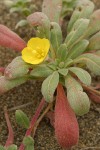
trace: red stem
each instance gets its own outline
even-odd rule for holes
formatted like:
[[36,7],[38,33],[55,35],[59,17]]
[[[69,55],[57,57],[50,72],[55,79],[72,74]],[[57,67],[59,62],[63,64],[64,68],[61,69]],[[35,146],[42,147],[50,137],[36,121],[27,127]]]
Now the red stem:
[[12,143],[13,145],[14,137],[13,130],[10,122],[9,117],[6,106],[4,109],[5,117],[7,123],[9,134],[8,133],[8,138],[6,142],[5,147],[7,147],[11,145]]
[[4,67],[0,67],[0,72],[3,73],[4,73],[5,69]]
[[[37,120],[39,116],[41,111],[42,111],[44,104],[45,106],[45,101],[43,97],[42,99],[35,113],[35,114],[32,119],[30,123],[30,127],[29,128],[26,132],[25,137],[29,136],[30,134],[31,136],[31,133]],[[24,150],[24,146],[23,143],[22,143],[19,148],[19,150]]]

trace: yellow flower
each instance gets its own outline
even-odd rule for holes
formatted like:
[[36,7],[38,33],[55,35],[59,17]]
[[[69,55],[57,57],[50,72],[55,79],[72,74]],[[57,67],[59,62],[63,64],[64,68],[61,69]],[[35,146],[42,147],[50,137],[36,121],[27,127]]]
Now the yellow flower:
[[44,39],[41,39],[37,37],[35,38],[31,38],[28,42],[27,47],[25,47],[22,51],[22,59],[26,62],[32,64],[38,64],[42,62],[46,57],[48,53],[50,47],[50,43],[48,39],[42,38]]

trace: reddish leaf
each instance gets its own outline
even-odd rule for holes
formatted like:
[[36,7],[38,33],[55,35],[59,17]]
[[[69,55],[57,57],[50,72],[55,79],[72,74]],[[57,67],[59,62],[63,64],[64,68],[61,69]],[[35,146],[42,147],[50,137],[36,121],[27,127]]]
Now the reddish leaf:
[[96,93],[90,92],[88,91],[87,93],[90,99],[95,102],[98,103],[100,103],[100,96],[95,94]]
[[6,47],[11,48],[15,50],[20,51],[25,47],[26,47],[26,43],[23,41],[25,40],[23,40],[15,33],[5,26],[1,24],[0,25],[0,45]]
[[4,67],[0,67],[0,74],[3,75],[5,70],[5,68]]
[[55,109],[55,133],[58,143],[64,148],[70,148],[75,145],[77,144],[79,136],[79,129],[77,120],[75,115],[69,104],[63,88],[62,85],[59,84],[57,88],[57,93]]

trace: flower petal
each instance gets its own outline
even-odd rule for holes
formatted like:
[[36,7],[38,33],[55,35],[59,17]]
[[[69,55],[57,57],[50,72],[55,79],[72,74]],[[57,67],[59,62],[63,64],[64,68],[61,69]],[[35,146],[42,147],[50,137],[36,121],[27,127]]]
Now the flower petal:
[[50,47],[50,43],[49,40],[44,38],[44,39],[37,38],[33,38],[29,40],[26,48],[23,49],[22,54],[22,59],[26,62],[32,64],[38,64],[42,62],[46,57],[48,53]]
[[41,59],[37,57],[37,54],[33,54],[31,50],[27,47],[23,49],[22,54],[22,59],[26,62],[32,64],[37,64],[41,63],[44,59],[44,57],[41,58]]

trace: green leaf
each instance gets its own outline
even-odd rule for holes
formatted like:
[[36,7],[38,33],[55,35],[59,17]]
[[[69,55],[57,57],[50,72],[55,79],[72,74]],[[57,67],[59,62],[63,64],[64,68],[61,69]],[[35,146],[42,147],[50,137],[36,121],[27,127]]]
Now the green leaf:
[[34,141],[32,137],[30,136],[24,138],[23,143],[25,146],[25,150],[34,150]]
[[25,8],[22,9],[22,13],[26,16],[30,15],[31,13],[30,9],[25,7]]
[[86,49],[89,43],[88,40],[83,40],[79,42],[69,51],[69,52],[67,57],[73,59],[74,59],[83,53]]
[[90,108],[90,102],[88,97],[86,93],[82,91],[84,90],[82,88],[81,86],[74,78],[69,75],[69,76],[66,77],[65,81],[65,85],[67,89],[67,97],[70,104],[72,108],[77,115],[81,116],[87,113],[88,113],[88,112]]
[[43,3],[42,8],[42,12],[47,15],[51,22],[55,22],[59,23],[60,17],[62,6],[62,0],[44,0]]
[[99,56],[100,56],[100,50],[99,50],[94,53]]
[[9,150],[17,150],[17,146],[13,144],[13,145],[10,146],[6,149]]
[[86,54],[84,54],[80,56],[72,62],[75,64],[76,63],[81,63],[86,64],[87,68],[96,75],[100,75],[100,56],[93,54],[89,53],[91,54],[88,53]]
[[57,49],[58,49],[62,42],[62,34],[61,27],[59,26],[60,25],[54,22],[51,22],[51,35],[50,40],[53,48],[56,54]]
[[20,21],[16,24],[15,29],[19,29],[17,28],[25,26],[28,24],[28,21],[24,19]]
[[19,56],[14,59],[13,60],[6,68],[4,74],[5,77],[7,77],[5,78],[10,80],[15,79],[20,77],[24,77],[27,76],[28,72],[29,72],[29,68],[31,68],[31,65],[30,65],[23,61],[21,56]]
[[5,150],[5,149],[1,144],[0,146],[0,150]]
[[80,14],[79,18],[88,18],[86,19],[90,18],[91,14],[93,13],[94,9],[95,8],[94,3],[89,0],[81,0],[83,1],[79,0],[77,4],[76,10],[77,8],[80,12]]
[[65,61],[65,67],[64,65],[65,68],[71,65],[72,63],[73,65],[73,60],[69,58]]
[[75,74],[80,80],[82,82],[87,85],[90,85],[91,83],[91,78],[90,74],[86,71],[80,68],[76,67],[70,67],[69,70]]
[[21,11],[21,8],[17,7],[13,7],[10,9],[10,13],[19,12]]
[[48,66],[44,64],[45,65],[40,65],[34,68],[33,69],[30,74],[31,76],[36,77],[42,77],[40,78],[44,77],[47,77],[54,72],[53,71],[53,70],[48,67]]
[[100,9],[97,10],[91,15],[90,22],[85,34],[85,38],[86,36],[87,38],[90,37],[99,31],[100,31]]
[[59,75],[57,71],[53,72],[55,73],[51,73],[53,74],[51,75],[45,79],[42,85],[42,89],[41,89],[44,99],[48,102],[52,102],[53,100],[53,96],[57,86],[59,82]]
[[89,44],[87,50],[87,51],[96,50],[100,50],[100,31],[98,32],[93,36],[89,39]]
[[72,28],[74,24],[77,20],[79,18],[80,12],[79,10],[75,10],[72,15],[70,20],[68,24],[68,28],[66,29],[68,29],[68,33],[71,32]]
[[93,2],[92,2],[89,0],[81,0],[83,1],[79,0],[76,8],[74,12],[73,13],[68,25],[68,31],[69,33],[72,29],[74,24],[78,19],[82,18],[86,19],[90,18],[91,15],[94,9],[94,5]]
[[[85,32],[89,24],[89,19],[85,19],[81,18],[83,19],[78,19],[74,25],[72,31],[73,33],[71,38],[69,39],[71,40],[67,40],[67,36],[65,40],[65,41],[68,48],[69,49],[70,49],[77,43],[83,39],[84,32]],[[71,34],[70,32],[69,34]]]
[[50,39],[50,21],[46,15],[44,13],[40,12],[36,12],[32,14],[27,17],[28,22],[32,25],[34,26],[38,26],[37,35],[42,38],[44,38],[44,37],[48,39]]
[[66,76],[68,73],[68,69],[59,69],[58,71],[61,75]]
[[9,8],[11,8],[13,6],[14,2],[10,0],[4,0],[4,4]]
[[66,60],[68,52],[68,50],[66,46],[66,44],[61,44],[57,52],[57,57],[59,60],[64,62]]
[[1,94],[8,91],[9,90],[22,84],[26,82],[27,80],[27,78],[19,78],[11,80],[7,80],[4,76],[1,76],[0,79],[0,94]]
[[29,128],[29,119],[26,114],[22,111],[20,110],[16,110],[15,116],[16,118],[17,123],[21,126],[22,126],[27,129]]

